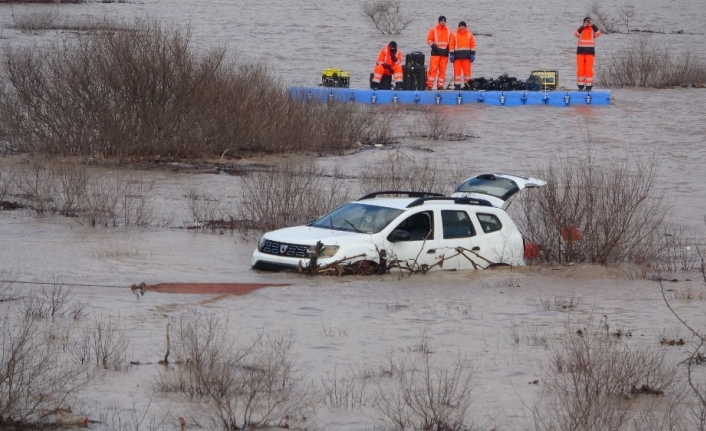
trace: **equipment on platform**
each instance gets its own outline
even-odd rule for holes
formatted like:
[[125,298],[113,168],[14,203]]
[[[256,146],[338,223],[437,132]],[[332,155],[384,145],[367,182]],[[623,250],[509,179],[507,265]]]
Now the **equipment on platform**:
[[322,86],[327,87],[341,87],[348,88],[350,84],[350,72],[335,68],[328,68],[323,71],[322,76]]
[[533,81],[538,82],[540,86],[540,90],[554,90],[557,88],[558,80],[558,71],[554,70],[533,70],[530,75],[528,81]]
[[426,69],[424,65],[412,63],[403,65],[403,90],[424,90],[426,87]]
[[424,67],[425,63],[425,54],[421,52],[417,51],[413,51],[413,52],[406,54],[405,60],[405,64],[408,65],[416,65]]
[[403,67],[403,90],[424,90],[426,87],[426,79],[425,54],[418,51],[414,51],[405,55],[405,64]]

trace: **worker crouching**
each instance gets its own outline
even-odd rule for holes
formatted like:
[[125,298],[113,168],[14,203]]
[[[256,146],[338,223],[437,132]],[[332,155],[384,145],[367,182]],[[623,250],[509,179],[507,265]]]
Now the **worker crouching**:
[[402,56],[401,52],[397,50],[397,42],[392,41],[382,49],[378,56],[377,63],[374,69],[372,81],[371,85],[373,89],[379,89],[383,76],[391,75],[392,79],[395,83],[395,88],[399,90],[403,90],[403,79]]

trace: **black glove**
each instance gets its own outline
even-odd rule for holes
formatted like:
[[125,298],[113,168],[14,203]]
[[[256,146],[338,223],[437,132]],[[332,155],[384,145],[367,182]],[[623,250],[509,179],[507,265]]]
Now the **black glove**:
[[432,50],[437,50],[438,48],[438,46],[434,43],[433,42],[431,46]]
[[583,32],[582,31],[586,28],[584,26],[580,26],[582,27],[579,27],[577,31],[578,31],[579,34]]
[[393,67],[390,65],[386,63],[382,65],[384,66],[383,67],[388,71],[391,73],[393,72]]
[[471,63],[475,61],[475,54],[471,54],[470,57],[470,61]]

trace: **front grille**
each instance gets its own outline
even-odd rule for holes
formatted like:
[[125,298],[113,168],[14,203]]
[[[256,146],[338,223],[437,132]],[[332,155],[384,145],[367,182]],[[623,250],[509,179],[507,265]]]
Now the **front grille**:
[[303,258],[308,257],[306,252],[309,247],[308,245],[300,245],[284,243],[269,240],[265,240],[265,244],[262,248],[261,252],[268,254],[290,257]]

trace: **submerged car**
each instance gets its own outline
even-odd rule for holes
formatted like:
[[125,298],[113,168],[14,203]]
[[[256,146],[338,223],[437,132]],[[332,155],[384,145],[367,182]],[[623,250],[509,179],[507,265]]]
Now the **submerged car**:
[[487,200],[494,206],[505,209],[507,208],[520,191],[526,188],[534,188],[546,186],[546,181],[537,179],[505,174],[496,173],[494,174],[484,174],[472,177],[465,180],[459,184],[455,190],[451,195],[453,197],[464,197]]
[[255,269],[278,270],[307,268],[315,255],[317,266],[358,264],[364,262],[374,265],[394,263],[403,268],[439,269],[454,270],[484,268],[494,264],[524,265],[522,235],[508,214],[487,199],[446,196],[428,193],[388,191],[372,193],[338,208],[307,225],[285,228],[265,233],[252,256],[251,264]]

